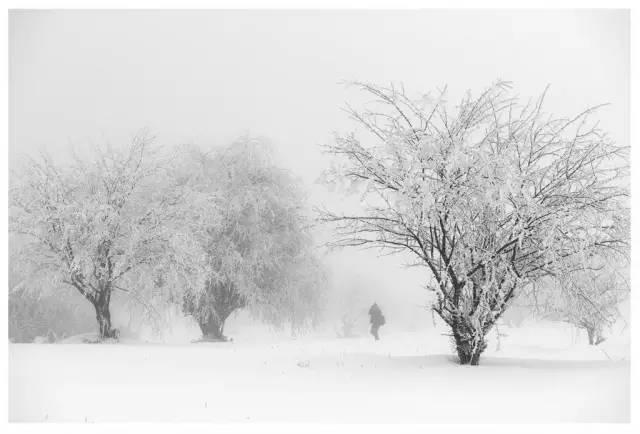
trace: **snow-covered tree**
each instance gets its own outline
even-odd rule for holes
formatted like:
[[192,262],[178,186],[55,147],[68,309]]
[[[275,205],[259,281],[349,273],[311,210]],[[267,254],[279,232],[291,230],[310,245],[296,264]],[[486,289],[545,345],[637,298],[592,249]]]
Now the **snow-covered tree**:
[[308,242],[300,246],[300,252],[288,260],[279,271],[281,282],[280,291],[271,298],[266,300],[259,313],[262,318],[271,324],[282,327],[288,324],[293,336],[315,327],[319,321],[326,302],[327,275],[323,264],[314,251],[310,236]]
[[41,279],[36,288],[59,288],[62,283],[73,288],[94,306],[100,339],[117,337],[117,331],[111,325],[110,301],[115,290],[137,291],[126,284],[145,268],[149,267],[162,257],[166,249],[166,237],[162,230],[170,205],[154,187],[159,168],[158,159],[152,148],[152,139],[143,135],[133,139],[131,144],[123,149],[108,147],[97,150],[97,154],[88,159],[77,157],[70,164],[55,164],[51,158],[31,159],[18,171],[12,174],[10,188],[10,230],[17,236],[15,261],[30,269],[32,279]]
[[505,310],[519,289],[528,283],[555,271],[562,261],[578,252],[615,248],[626,241],[628,235],[619,228],[626,195],[626,150],[613,143],[591,118],[596,108],[588,109],[572,118],[558,118],[543,112],[544,93],[536,100],[523,104],[511,94],[509,84],[500,81],[475,97],[468,92],[454,108],[445,103],[445,91],[418,99],[410,99],[400,87],[385,88],[364,83],[356,83],[373,101],[362,110],[348,109],[361,131],[339,136],[325,150],[336,157],[336,165],[325,175],[328,182],[348,183],[363,194],[360,209],[346,212],[322,211],[321,219],[336,226],[335,245],[380,247],[392,252],[409,252],[431,272],[436,299],[433,308],[450,328],[461,364],[477,364],[486,344],[486,335]]
[[[323,289],[313,283],[316,275],[315,262],[309,260],[311,241],[304,216],[304,198],[296,181],[289,173],[276,165],[270,149],[264,142],[250,139],[241,139],[230,146],[207,153],[191,148],[182,167],[177,168],[179,182],[183,182],[186,199],[183,216],[176,231],[195,244],[198,254],[189,253],[189,258],[178,259],[192,271],[184,273],[183,311],[196,319],[205,339],[224,340],[224,323],[232,312],[246,307],[276,324],[294,311],[299,316],[306,295],[316,300],[316,291]],[[298,323],[302,318],[289,318]]]
[[340,294],[340,307],[338,308],[339,316],[339,328],[335,331],[339,338],[350,338],[356,336],[356,331],[358,324],[364,318],[368,307],[367,303],[360,288],[352,287],[347,290],[346,293]]
[[604,335],[606,329],[612,327],[620,317],[619,305],[629,297],[629,276],[626,258],[616,255],[606,258],[599,256],[581,258],[578,254],[576,260],[567,261],[565,272],[559,273],[554,277],[546,278],[533,288],[538,308],[545,314],[555,319],[565,321],[585,331],[590,345],[598,345],[606,339]]

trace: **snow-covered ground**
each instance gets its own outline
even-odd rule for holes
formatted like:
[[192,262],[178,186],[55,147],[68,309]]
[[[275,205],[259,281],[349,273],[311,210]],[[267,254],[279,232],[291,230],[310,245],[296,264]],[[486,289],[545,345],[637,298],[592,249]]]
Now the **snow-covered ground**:
[[455,363],[448,338],[438,329],[408,332],[387,327],[382,329],[382,340],[376,343],[368,336],[339,340],[328,335],[293,339],[277,335],[236,334],[233,343],[160,344],[123,341],[119,344],[69,344],[65,345],[11,344],[9,349],[10,379],[9,415],[11,421],[155,421],[396,423],[535,422],[581,421],[626,422],[630,418],[628,336],[613,337],[599,347],[590,347],[568,327],[556,324],[528,325],[518,328],[501,328],[502,337],[499,350],[494,335],[479,367],[460,366]]

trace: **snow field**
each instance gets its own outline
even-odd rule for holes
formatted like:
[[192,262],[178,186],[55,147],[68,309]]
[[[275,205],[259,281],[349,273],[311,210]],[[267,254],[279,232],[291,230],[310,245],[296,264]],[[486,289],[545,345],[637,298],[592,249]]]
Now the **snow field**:
[[369,337],[342,339],[315,337],[296,339],[274,336],[258,340],[240,334],[233,343],[165,344],[142,343],[45,345],[12,344],[9,351],[10,371],[10,421],[64,421],[87,422],[158,421],[395,423],[534,422],[624,422],[629,420],[629,378],[628,345],[622,337],[608,341],[600,348],[573,341],[566,328],[555,326],[499,330],[504,334],[499,352],[493,338],[478,367],[456,365],[448,339],[441,330],[406,332],[382,329],[381,341],[375,342]]

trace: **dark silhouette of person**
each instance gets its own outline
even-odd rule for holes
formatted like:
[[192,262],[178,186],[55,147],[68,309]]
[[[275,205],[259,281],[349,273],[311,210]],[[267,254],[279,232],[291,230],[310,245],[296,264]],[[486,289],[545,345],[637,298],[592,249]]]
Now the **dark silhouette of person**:
[[381,310],[375,301],[374,303],[370,308],[368,312],[370,318],[371,328],[370,332],[377,342],[379,339],[378,331],[381,326],[385,324],[385,318]]

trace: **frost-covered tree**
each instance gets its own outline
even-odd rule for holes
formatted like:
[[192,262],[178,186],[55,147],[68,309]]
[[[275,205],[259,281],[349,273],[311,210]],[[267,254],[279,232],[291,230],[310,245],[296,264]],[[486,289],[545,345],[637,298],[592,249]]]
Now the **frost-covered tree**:
[[14,260],[30,270],[32,279],[41,279],[38,288],[59,288],[62,283],[73,288],[94,306],[100,339],[117,337],[117,331],[111,325],[110,301],[115,290],[136,291],[128,288],[127,281],[163,256],[166,246],[162,226],[169,209],[168,201],[158,198],[159,193],[154,187],[159,165],[151,149],[151,137],[141,136],[133,139],[131,144],[123,149],[109,147],[99,150],[90,158],[75,157],[70,164],[57,164],[44,155],[41,159],[29,159],[22,168],[10,176],[10,229],[18,238],[16,245],[17,256]]
[[545,278],[533,289],[538,308],[545,314],[555,319],[565,321],[585,331],[590,345],[598,345],[606,339],[604,335],[606,329],[612,327],[620,317],[619,305],[629,297],[629,288],[628,269],[625,265],[627,260],[619,255],[607,258],[597,256],[582,258],[578,255],[579,260],[567,261],[565,273],[557,273],[555,277]]
[[373,101],[362,110],[348,109],[361,130],[347,135],[339,135],[325,150],[336,157],[336,165],[325,175],[329,182],[348,183],[362,193],[361,207],[347,212],[322,211],[321,219],[336,225],[335,245],[380,247],[392,252],[409,252],[431,272],[436,299],[433,308],[450,328],[461,364],[477,364],[486,346],[486,335],[505,310],[519,289],[556,269],[563,260],[579,252],[613,248],[625,242],[627,234],[620,230],[621,209],[626,197],[626,153],[590,120],[596,108],[588,109],[572,118],[553,117],[543,111],[544,94],[536,100],[524,104],[511,94],[508,83],[498,82],[475,97],[468,92],[454,108],[445,103],[445,91],[418,99],[410,99],[400,87],[385,88],[364,83],[356,83]]
[[289,173],[276,165],[269,147],[259,140],[242,139],[226,147],[205,154],[191,147],[182,166],[177,168],[178,183],[182,183],[186,198],[183,216],[176,231],[192,246],[187,256],[178,258],[179,267],[189,268],[190,272],[183,272],[184,280],[183,310],[196,319],[206,340],[225,340],[224,331],[225,320],[236,310],[248,307],[255,313],[277,324],[288,318],[298,323],[303,319],[289,315],[309,314],[303,306],[305,297],[309,296],[316,300],[316,292],[322,289],[314,283],[316,275],[315,262],[309,260],[311,241],[304,217],[304,198],[296,181]]
[[317,256],[313,248],[311,237],[309,236],[307,241],[301,245],[298,254],[287,260],[279,271],[281,284],[280,291],[264,303],[260,310],[259,315],[265,320],[271,324],[281,327],[289,325],[292,337],[316,326],[327,301],[326,297],[327,275],[323,264]]

